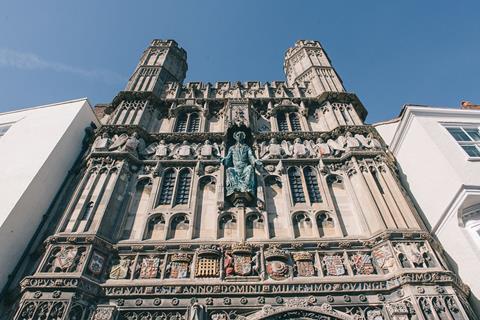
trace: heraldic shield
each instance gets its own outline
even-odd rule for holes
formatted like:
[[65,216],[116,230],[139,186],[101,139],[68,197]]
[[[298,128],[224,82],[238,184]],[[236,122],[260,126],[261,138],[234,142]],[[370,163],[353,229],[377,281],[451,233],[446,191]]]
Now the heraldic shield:
[[168,269],[170,273],[169,277],[175,279],[180,279],[187,278],[189,275],[189,270],[191,258],[188,255],[179,253],[181,254],[176,254],[173,256],[169,265],[167,268]]
[[291,268],[288,263],[289,257],[288,253],[281,249],[276,246],[272,246],[272,247],[268,249],[265,253],[266,265],[266,270],[271,279],[278,280],[282,280],[289,277]]
[[295,263],[296,270],[296,274],[301,277],[305,277],[314,276],[315,274],[315,268],[313,262],[313,257],[311,253],[307,252],[297,252],[293,254],[293,256]]
[[54,258],[53,265],[54,269],[57,269],[66,270],[73,266],[74,263],[78,252],[78,249],[75,247],[69,247],[67,248],[63,247],[55,256],[55,260]]

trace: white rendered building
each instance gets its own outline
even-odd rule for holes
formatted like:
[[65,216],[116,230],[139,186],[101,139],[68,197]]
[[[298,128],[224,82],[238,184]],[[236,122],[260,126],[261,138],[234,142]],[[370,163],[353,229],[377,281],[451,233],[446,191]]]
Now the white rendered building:
[[82,150],[82,141],[85,136],[85,130],[94,123],[98,128],[99,122],[86,98],[8,112],[0,113],[0,259],[0,292],[6,284],[9,275],[16,272],[15,267],[26,250],[29,243],[39,226],[54,198]]
[[436,108],[406,104],[399,118],[374,125],[398,161],[403,181],[416,200],[421,213],[432,235],[439,240],[451,261],[452,266],[461,278],[471,289],[471,304],[480,314],[480,282],[479,278],[480,260],[480,110]]

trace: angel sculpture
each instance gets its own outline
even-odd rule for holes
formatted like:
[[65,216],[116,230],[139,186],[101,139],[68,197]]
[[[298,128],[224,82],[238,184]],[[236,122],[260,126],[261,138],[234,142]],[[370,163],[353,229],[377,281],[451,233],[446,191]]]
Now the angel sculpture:
[[196,153],[199,159],[208,159],[216,157],[219,157],[221,154],[220,149],[217,143],[212,144],[208,139],[207,139],[203,145],[199,145],[196,150]]
[[312,149],[308,143],[303,143],[301,139],[300,138],[296,138],[293,144],[290,144],[290,143],[286,141],[282,141],[282,146],[288,155],[292,156],[294,158],[305,158],[309,156],[313,150],[309,150]]
[[327,144],[330,148],[333,155],[336,156],[341,155],[345,150],[342,145],[341,145],[336,141],[332,139],[328,139],[327,142]]
[[172,153],[173,153],[175,158],[186,159],[192,158],[195,154],[196,149],[195,151],[196,145],[194,144],[190,145],[185,139],[182,143],[183,144],[178,145],[173,149]]
[[282,158],[285,153],[284,149],[283,149],[281,144],[279,144],[275,138],[272,138],[268,144],[264,142],[260,143],[260,155],[259,153],[260,159]]
[[173,146],[165,144],[165,140],[161,140],[159,143],[155,142],[147,146],[144,150],[142,154],[144,157],[148,158],[152,156],[153,154],[156,159],[168,159]]
[[331,154],[331,149],[329,145],[325,142],[323,138],[318,138],[314,146],[314,150],[315,150],[318,157],[327,156]]
[[95,140],[93,144],[93,147],[94,151],[107,151],[111,143],[111,141],[107,133],[105,132],[100,136],[98,136]]
[[346,131],[345,136],[339,136],[336,141],[341,147],[345,149],[356,148],[360,147],[360,142],[354,137],[353,137],[351,132],[347,132]]
[[381,143],[376,139],[374,137],[372,133],[369,133],[366,137],[362,135],[358,134],[355,135],[355,138],[360,141],[360,142],[362,146],[363,147],[367,149],[372,149],[381,148]]
[[130,137],[126,134],[122,134],[119,136],[115,135],[113,142],[109,147],[108,150],[113,151],[115,150],[136,153],[139,149],[142,153],[145,146],[144,140],[138,137],[138,133],[134,132]]

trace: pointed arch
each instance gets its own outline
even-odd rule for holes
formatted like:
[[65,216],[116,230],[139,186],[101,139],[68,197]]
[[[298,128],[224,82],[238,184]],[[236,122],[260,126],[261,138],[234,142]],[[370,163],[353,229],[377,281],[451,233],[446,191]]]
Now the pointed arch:
[[188,168],[184,168],[178,173],[177,188],[175,198],[175,205],[184,204],[188,204],[189,200],[191,186],[192,174],[191,170]]
[[318,230],[320,237],[328,237],[335,236],[336,234],[336,229],[334,220],[330,214],[331,213],[329,213],[325,211],[320,211],[322,212],[317,213],[316,218]]
[[174,132],[185,132],[187,129],[188,114],[185,112],[180,112],[182,113],[178,114],[175,125]]
[[304,190],[303,189],[301,175],[300,170],[296,167],[290,167],[288,170],[288,175],[290,186],[292,198],[294,204],[300,203],[304,203],[306,202]]
[[254,212],[254,213],[249,214],[246,219],[246,237],[247,239],[252,238],[264,238],[265,236],[265,228],[263,216],[259,213],[258,212]]
[[174,240],[187,239],[189,229],[190,225],[190,221],[187,215],[183,213],[180,213],[173,216],[170,221],[170,226],[168,232],[168,239],[170,240]]
[[312,237],[313,235],[313,224],[311,219],[307,212],[297,212],[292,215],[292,223],[294,230],[294,234],[295,238],[308,237]]
[[166,205],[171,204],[173,196],[175,184],[176,176],[176,171],[172,168],[165,170],[162,181],[161,186],[161,190],[158,202],[159,205]]
[[145,240],[164,240],[165,238],[165,229],[166,222],[164,217],[161,213],[156,215],[152,216],[148,219],[145,234],[143,238]]
[[187,132],[198,132],[200,128],[200,118],[198,114],[199,113],[194,112],[190,114],[189,113],[188,121]]
[[237,220],[235,215],[227,212],[219,217],[218,222],[218,238],[221,239],[235,239],[237,236]]
[[150,178],[143,178],[138,181],[135,187],[135,190],[131,201],[127,209],[122,235],[121,239],[127,239],[131,238],[133,231],[134,233],[133,227],[136,217],[146,214],[148,210],[148,205],[152,189],[152,182]]
[[303,170],[304,176],[309,197],[310,203],[321,203],[322,201],[322,197],[320,192],[318,180],[316,172],[311,166],[307,166],[303,168]]

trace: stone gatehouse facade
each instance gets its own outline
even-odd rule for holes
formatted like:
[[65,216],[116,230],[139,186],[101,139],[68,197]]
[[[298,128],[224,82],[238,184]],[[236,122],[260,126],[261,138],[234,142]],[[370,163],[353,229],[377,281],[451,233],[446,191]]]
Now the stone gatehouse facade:
[[[320,43],[316,41],[299,41],[285,53],[284,69],[287,80],[269,83],[251,82],[183,83],[187,69],[187,54],[172,40],[153,40],[142,56],[126,87],[104,109],[103,126],[97,130],[68,190],[63,192],[64,202],[56,230],[48,237],[36,262],[34,272],[21,281],[21,291],[15,305],[14,319],[171,320],[335,319],[402,320],[412,319],[439,320],[475,319],[467,302],[468,290],[449,269],[442,251],[426,231],[410,199],[399,182],[395,161],[374,129],[364,123],[366,110],[355,94],[347,92]],[[234,164],[230,169],[224,159],[230,149],[237,145],[234,139],[240,131],[244,133],[244,144],[251,150],[250,177],[254,190],[226,192],[232,183],[227,176],[239,168]]]

